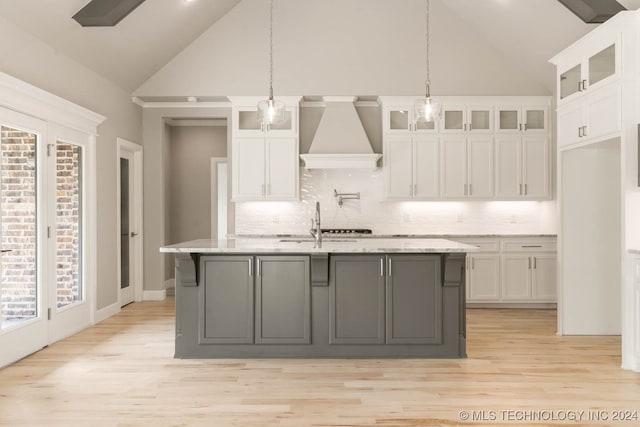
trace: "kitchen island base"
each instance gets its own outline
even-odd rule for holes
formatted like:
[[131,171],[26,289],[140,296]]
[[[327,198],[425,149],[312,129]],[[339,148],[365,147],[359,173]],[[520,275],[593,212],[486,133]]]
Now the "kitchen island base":
[[176,253],[176,327],[175,358],[466,358],[465,292],[464,273],[466,255],[462,253],[291,254],[238,254]]

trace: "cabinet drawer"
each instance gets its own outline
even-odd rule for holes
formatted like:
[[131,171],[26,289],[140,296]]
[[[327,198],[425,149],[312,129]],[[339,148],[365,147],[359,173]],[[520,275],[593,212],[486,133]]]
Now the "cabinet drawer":
[[557,252],[557,243],[554,241],[547,241],[543,242],[537,241],[503,241],[503,245],[502,250],[505,252]]
[[484,240],[462,239],[451,239],[462,243],[467,244],[478,247],[478,251],[472,253],[493,252],[499,252],[500,248],[499,241],[497,240]]

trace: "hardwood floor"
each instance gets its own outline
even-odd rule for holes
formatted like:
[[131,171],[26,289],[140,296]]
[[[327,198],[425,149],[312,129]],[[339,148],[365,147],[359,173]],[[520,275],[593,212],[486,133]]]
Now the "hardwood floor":
[[[478,425],[636,425],[640,422],[621,422],[612,420],[618,410],[640,411],[640,375],[620,369],[620,337],[559,337],[555,335],[555,310],[472,309],[468,311],[468,359],[426,360],[333,359],[309,360],[173,360],[173,301],[168,301],[136,303],[125,307],[120,314],[0,371],[0,425],[5,426],[411,426]],[[592,410],[603,410],[598,414],[607,421],[596,421]],[[460,411],[466,411],[472,419],[465,421]],[[526,422],[532,417],[539,417],[544,421]]]

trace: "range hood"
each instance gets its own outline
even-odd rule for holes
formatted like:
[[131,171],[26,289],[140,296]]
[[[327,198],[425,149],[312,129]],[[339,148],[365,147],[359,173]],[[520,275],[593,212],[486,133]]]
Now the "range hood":
[[307,169],[328,169],[345,168],[376,169],[378,160],[382,155],[374,153],[358,115],[354,105],[355,97],[334,96],[322,98],[326,107],[308,153],[300,155]]

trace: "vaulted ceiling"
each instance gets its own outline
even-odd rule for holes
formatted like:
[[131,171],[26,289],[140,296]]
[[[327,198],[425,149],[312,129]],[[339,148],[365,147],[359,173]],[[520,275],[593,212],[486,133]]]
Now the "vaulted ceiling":
[[[89,0],[0,0],[0,15],[48,44],[61,54],[69,57],[115,83],[126,91],[131,93],[228,12],[243,0],[150,0],[143,3],[115,27],[83,28],[71,18]],[[553,79],[553,68],[546,62],[549,58],[596,26],[592,24],[585,24],[555,0],[436,0],[445,5],[483,36],[489,44],[528,71],[530,75],[549,88]],[[628,8],[633,9],[640,7],[640,0],[618,0]],[[370,30],[375,31],[375,24]]]

